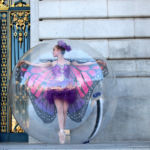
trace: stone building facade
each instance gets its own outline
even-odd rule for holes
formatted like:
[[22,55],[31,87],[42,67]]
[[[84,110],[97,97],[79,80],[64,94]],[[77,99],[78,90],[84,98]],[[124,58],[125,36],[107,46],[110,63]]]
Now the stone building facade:
[[31,10],[31,47],[41,42],[59,38],[64,38],[78,40],[83,40],[90,44],[94,48],[102,53],[105,58],[111,63],[113,68],[116,73],[117,78],[118,94],[119,98],[117,108],[114,117],[107,127],[96,136],[92,141],[92,143],[99,143],[113,141],[117,142],[130,141],[149,141],[150,139],[150,99],[150,47],[150,0],[30,0]]

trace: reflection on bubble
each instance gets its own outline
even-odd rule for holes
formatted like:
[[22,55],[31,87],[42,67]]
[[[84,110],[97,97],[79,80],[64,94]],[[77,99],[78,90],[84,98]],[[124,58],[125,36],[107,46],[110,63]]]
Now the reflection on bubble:
[[101,54],[84,42],[64,39],[60,41],[71,47],[71,50],[68,51],[61,48],[56,46],[60,40],[53,40],[49,42],[40,44],[32,48],[23,56],[15,67],[12,74],[9,86],[9,100],[14,116],[23,129],[30,135],[43,142],[52,143],[60,143],[58,134],[59,128],[64,128],[66,133],[66,143],[82,143],[91,140],[96,135],[99,130],[104,128],[112,117],[116,107],[117,102],[114,94],[115,86],[115,76],[109,63],[105,60]]

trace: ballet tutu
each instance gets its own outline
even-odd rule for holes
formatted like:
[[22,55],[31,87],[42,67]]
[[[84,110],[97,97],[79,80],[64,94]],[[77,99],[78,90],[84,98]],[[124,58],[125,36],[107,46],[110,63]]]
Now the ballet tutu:
[[48,89],[46,93],[46,97],[47,101],[51,104],[53,104],[55,99],[59,99],[65,101],[66,101],[70,104],[73,104],[77,98],[77,96],[78,92],[76,88],[63,88],[61,89]]

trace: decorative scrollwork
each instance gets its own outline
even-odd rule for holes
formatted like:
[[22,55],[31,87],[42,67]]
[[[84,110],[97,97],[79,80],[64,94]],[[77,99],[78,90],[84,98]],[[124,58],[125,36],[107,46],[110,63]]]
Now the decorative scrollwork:
[[1,40],[0,44],[1,52],[0,51],[1,55],[1,59],[0,57],[1,62],[0,63],[1,63],[0,76],[0,81],[1,85],[0,83],[1,88],[0,92],[1,106],[1,132],[6,132],[7,130],[7,118],[8,120],[7,115],[7,14],[8,13],[5,12],[1,13],[0,21],[1,19],[0,25],[1,23],[0,28],[1,31],[0,36],[0,42]]
[[4,0],[0,0],[0,10],[8,10],[8,6],[9,5],[5,4]]
[[14,4],[11,5],[11,7],[29,7],[29,3],[28,5],[27,3],[22,1],[23,0],[19,0],[19,1],[14,3]]
[[[16,29],[14,36],[18,36],[19,38],[20,48],[23,40],[23,35],[25,32],[26,25],[28,29],[30,25],[30,12],[28,11],[20,11],[16,12],[11,12],[12,20],[11,24],[10,24],[14,29],[14,25],[13,27],[14,24],[16,28],[15,31]],[[18,30],[18,35],[17,33]]]

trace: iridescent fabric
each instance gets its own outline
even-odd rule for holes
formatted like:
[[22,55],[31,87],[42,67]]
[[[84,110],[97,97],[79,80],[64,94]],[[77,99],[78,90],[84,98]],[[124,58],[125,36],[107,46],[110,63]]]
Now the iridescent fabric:
[[69,104],[69,106],[67,114],[70,118],[71,119],[76,122],[80,122],[84,116],[88,105],[90,97],[91,98],[93,90],[98,83],[102,80],[104,76],[103,73],[103,66],[98,65],[97,63],[89,65],[73,65],[72,62],[69,66],[69,64],[59,65],[61,64],[56,64],[55,66],[41,67],[37,67],[30,65],[26,65],[24,64],[20,66],[17,70],[16,75],[16,80],[20,81],[21,84],[26,86],[27,91],[28,95],[30,98],[35,110],[37,114],[45,123],[49,123],[53,121],[55,119],[57,111],[54,102],[55,98],[67,101]]

